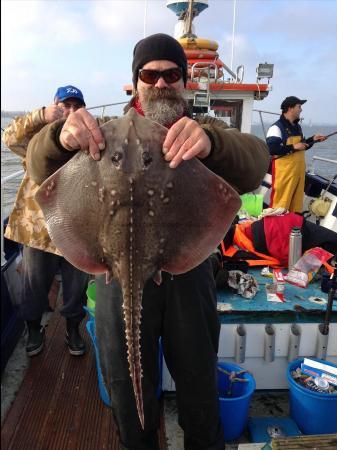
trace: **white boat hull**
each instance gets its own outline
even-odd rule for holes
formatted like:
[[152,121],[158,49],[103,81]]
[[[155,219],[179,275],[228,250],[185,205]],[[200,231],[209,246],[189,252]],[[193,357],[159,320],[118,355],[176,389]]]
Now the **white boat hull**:
[[[256,389],[264,389],[273,390],[288,388],[286,372],[290,360],[289,355],[295,355],[290,347],[293,340],[292,323],[286,323],[272,325],[275,334],[270,340],[270,334],[266,333],[266,324],[245,324],[244,327],[246,332],[244,353],[237,350],[241,339],[238,339],[237,324],[221,324],[221,330],[218,357],[220,361],[228,362],[236,364],[252,373],[256,382]],[[299,329],[300,335],[296,357],[322,357],[324,343],[317,323],[302,323],[296,325]],[[337,364],[337,323],[330,323],[327,342],[326,360]],[[175,385],[164,362],[163,369],[163,382],[162,386],[164,391],[175,391]]]

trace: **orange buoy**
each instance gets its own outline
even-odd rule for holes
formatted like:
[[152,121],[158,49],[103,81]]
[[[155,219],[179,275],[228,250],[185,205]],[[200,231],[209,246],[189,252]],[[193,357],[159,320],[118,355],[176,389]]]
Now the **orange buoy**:
[[218,48],[218,43],[215,41],[210,40],[202,38],[194,37],[196,38],[187,37],[189,38],[179,38],[178,41],[182,46],[185,49],[204,49],[216,51]]
[[185,49],[185,52],[187,59],[198,59],[213,60],[218,59],[219,55],[216,51],[212,50],[204,49]]

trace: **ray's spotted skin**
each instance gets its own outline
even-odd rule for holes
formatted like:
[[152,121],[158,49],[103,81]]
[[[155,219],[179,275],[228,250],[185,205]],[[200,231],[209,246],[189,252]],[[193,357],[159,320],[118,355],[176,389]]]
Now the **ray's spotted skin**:
[[[102,126],[106,146],[98,162],[84,152],[79,152],[66,164],[44,182],[35,197],[43,210],[52,239],[67,260],[82,270],[94,274],[104,273],[117,279],[122,289],[128,363],[140,422],[143,428],[145,419],[143,409],[140,324],[142,304],[142,292],[146,281],[152,277],[157,284],[161,284],[161,269],[174,275],[184,273],[198,265],[210,255],[224,236],[241,204],[238,194],[222,179],[209,170],[196,158],[182,162],[176,169],[171,169],[162,152],[167,129],[137,114],[135,110],[131,109],[124,117],[109,122]],[[103,378],[107,374],[103,365]],[[101,326],[96,320],[96,329]],[[104,382],[109,386],[109,379]]]

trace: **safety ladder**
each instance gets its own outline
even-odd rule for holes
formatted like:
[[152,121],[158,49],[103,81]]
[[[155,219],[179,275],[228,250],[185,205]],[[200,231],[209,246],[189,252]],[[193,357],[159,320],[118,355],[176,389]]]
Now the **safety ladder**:
[[[191,72],[191,81],[197,81],[199,86],[199,90],[194,93],[193,104],[193,112],[198,113],[208,113],[210,106],[210,83],[212,79],[217,80],[218,68],[215,64],[211,63],[206,67],[200,65],[202,64],[198,62],[192,65]],[[201,90],[200,86],[205,87]],[[210,72],[213,71],[213,74]]]

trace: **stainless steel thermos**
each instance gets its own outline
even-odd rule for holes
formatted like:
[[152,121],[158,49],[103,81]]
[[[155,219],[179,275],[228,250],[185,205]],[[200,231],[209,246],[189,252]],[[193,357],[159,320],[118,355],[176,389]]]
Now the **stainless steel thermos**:
[[300,228],[296,227],[293,227],[289,237],[289,247],[288,266],[289,271],[295,264],[298,261],[302,254],[302,236]]

